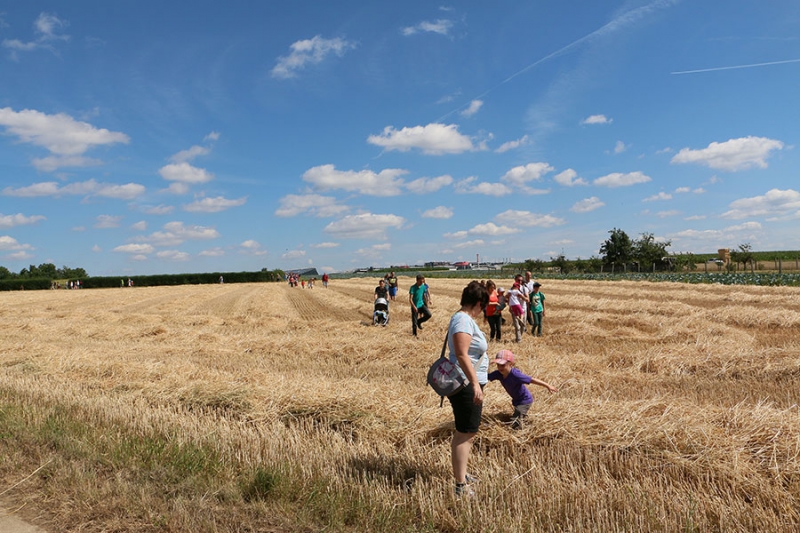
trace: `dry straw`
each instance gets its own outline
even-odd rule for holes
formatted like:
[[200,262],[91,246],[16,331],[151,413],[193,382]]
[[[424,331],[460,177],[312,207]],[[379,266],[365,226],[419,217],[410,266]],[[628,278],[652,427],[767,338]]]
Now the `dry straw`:
[[6,293],[0,302],[3,337],[0,347],[0,446],[8,460],[0,462],[3,497],[41,512],[40,519],[57,530],[178,531],[258,530],[503,531],[795,531],[800,523],[800,289],[788,288],[548,280],[543,289],[547,299],[544,336],[514,344],[509,319],[502,342],[489,349],[513,348],[521,370],[560,387],[556,395],[532,386],[536,399],[524,430],[510,429],[511,401],[497,383],[487,385],[484,422],[469,467],[481,479],[476,500],[460,501],[453,498],[449,459],[452,414],[425,384],[425,369],[438,354],[449,317],[456,310],[464,280],[428,279],[434,297],[433,316],[418,339],[411,336],[406,290],[413,280],[401,277],[401,289],[386,328],[371,326],[373,279],[332,280],[329,289],[290,289],[282,283]]

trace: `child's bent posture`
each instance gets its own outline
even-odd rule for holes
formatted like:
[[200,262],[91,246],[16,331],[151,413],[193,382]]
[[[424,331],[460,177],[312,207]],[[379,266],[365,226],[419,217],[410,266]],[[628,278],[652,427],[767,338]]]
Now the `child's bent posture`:
[[500,350],[493,361],[499,369],[488,374],[489,381],[498,380],[511,397],[514,410],[512,417],[512,428],[519,430],[522,426],[522,420],[527,414],[533,402],[533,397],[525,385],[532,383],[546,388],[552,393],[559,390],[545,382],[522,373],[519,369],[514,368],[515,356],[510,350]]

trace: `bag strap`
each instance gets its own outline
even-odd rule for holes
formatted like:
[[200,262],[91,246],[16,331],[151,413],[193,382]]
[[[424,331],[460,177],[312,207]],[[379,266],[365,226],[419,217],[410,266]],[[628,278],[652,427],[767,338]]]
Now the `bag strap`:
[[[445,335],[444,341],[440,358],[444,358],[447,346],[447,343],[449,335],[449,327],[448,330]],[[441,407],[442,409],[443,405],[444,396],[440,396],[440,409]]]

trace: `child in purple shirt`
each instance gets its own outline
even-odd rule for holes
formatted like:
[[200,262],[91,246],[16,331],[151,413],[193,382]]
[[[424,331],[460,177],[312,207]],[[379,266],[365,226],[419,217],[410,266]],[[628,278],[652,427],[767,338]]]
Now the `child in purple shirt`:
[[519,430],[522,426],[522,420],[527,414],[533,402],[533,397],[525,385],[532,383],[547,388],[551,393],[556,392],[558,389],[539,379],[526,375],[518,369],[514,368],[515,356],[510,350],[500,350],[492,362],[497,364],[498,369],[488,374],[488,381],[499,380],[506,391],[511,397],[514,410],[512,417],[512,428]]

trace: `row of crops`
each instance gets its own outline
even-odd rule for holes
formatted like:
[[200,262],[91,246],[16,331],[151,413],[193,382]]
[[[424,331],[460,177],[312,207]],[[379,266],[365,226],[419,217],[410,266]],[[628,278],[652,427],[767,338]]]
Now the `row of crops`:
[[800,286],[800,273],[734,273],[728,272],[708,273],[692,272],[678,273],[660,273],[590,274],[546,275],[540,277],[546,277],[550,279],[606,280],[623,280],[661,282],[704,283],[731,285],[793,286]]
[[[551,273],[537,273],[533,276],[538,279],[556,279],[612,281],[619,280],[659,282],[705,283],[731,285],[793,286],[800,286],[800,273],[783,273],[769,272],[761,273],[720,271],[722,272],[678,272],[656,273],[574,273],[562,275]],[[492,279],[496,280],[511,279],[518,272],[508,269],[502,271],[492,270],[436,271],[419,270],[428,278],[438,278]],[[372,273],[342,273],[331,277],[335,278],[370,277],[375,278],[381,278],[383,273],[376,272]],[[404,276],[415,276],[417,272],[409,270],[400,274]]]

